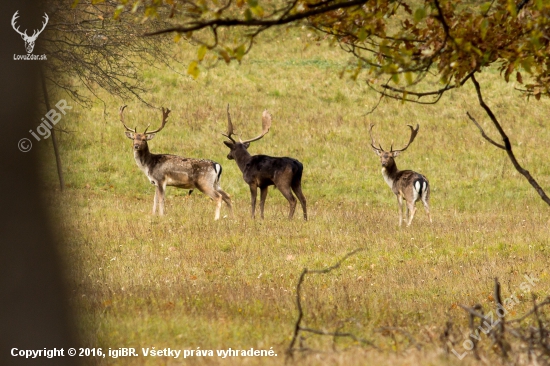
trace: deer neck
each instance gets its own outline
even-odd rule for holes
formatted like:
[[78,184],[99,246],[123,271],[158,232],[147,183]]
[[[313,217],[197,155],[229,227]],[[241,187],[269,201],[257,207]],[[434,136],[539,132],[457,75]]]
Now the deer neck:
[[134,150],[134,156],[136,163],[141,170],[148,176],[149,176],[149,171],[151,167],[150,167],[152,160],[152,154],[151,154],[147,145],[142,149],[140,150]]
[[397,175],[399,171],[396,165],[394,160],[392,160],[385,166],[387,167],[382,167],[382,174],[385,181],[389,186],[391,188],[393,188],[393,185]]
[[244,173],[246,169],[247,163],[251,160],[252,156],[250,154],[247,150],[243,148],[244,149],[239,149],[234,152],[234,158],[238,166],[242,173]]

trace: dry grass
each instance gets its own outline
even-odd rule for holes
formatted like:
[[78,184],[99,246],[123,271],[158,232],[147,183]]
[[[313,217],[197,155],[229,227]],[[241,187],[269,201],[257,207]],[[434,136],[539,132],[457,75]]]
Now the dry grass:
[[[518,291],[525,273],[541,279],[533,290],[540,298],[549,293],[548,208],[514,170],[503,153],[484,141],[464,113],[469,110],[494,136],[470,86],[448,93],[438,105],[429,107],[384,101],[375,112],[365,117],[378,98],[363,85],[337,77],[348,58],[333,47],[308,43],[308,35],[291,33],[256,47],[244,63],[204,70],[197,81],[165,70],[149,70],[143,76],[152,89],[150,100],[173,110],[167,126],[150,144],[151,151],[214,159],[225,167],[221,186],[233,197],[236,217],[213,222],[214,205],[203,195],[170,188],[167,195],[167,217],[150,216],[154,190],[132,160],[131,143],[125,137],[116,112],[124,102],[105,95],[108,115],[104,120],[102,106],[74,109],[63,121],[64,127],[75,132],[62,136],[61,144],[68,189],[62,193],[55,191],[56,181],[48,144],[36,144],[44,153],[44,169],[50,191],[51,204],[62,239],[82,343],[89,348],[148,347],[180,349],[274,349],[279,356],[272,358],[150,358],[86,359],[89,364],[282,364],[296,315],[294,290],[301,269],[326,267],[355,247],[367,248],[330,274],[308,277],[304,287],[305,325],[331,331],[340,326],[374,342],[381,352],[340,340],[334,352],[331,340],[309,335],[306,344],[325,353],[296,358],[301,364],[466,365],[475,363],[471,355],[462,361],[443,352],[439,338],[447,319],[467,329],[466,315],[456,304],[491,306],[492,278],[501,278],[504,298]],[[235,127],[245,138],[259,133],[262,109],[268,108],[274,117],[272,130],[263,140],[252,144],[250,152],[295,157],[304,163],[303,189],[308,201],[310,221],[302,222],[300,210],[292,222],[285,219],[288,206],[281,194],[271,188],[266,205],[266,221],[249,219],[249,192],[235,163],[224,158],[228,152],[219,133],[226,127],[225,106],[230,103]],[[550,102],[524,101],[492,71],[480,78],[487,100],[509,134],[519,159],[549,191],[550,168],[544,147],[550,139],[546,116],[550,115]],[[420,123],[418,140],[397,160],[397,166],[423,172],[431,181],[433,226],[420,207],[411,228],[397,228],[397,202],[380,174],[378,158],[368,147],[367,126],[373,121],[383,145],[403,145],[408,139],[407,123]],[[140,129],[160,123],[160,112],[131,102],[126,120]],[[404,338],[374,331],[381,326],[401,327],[424,346],[419,352]],[[512,313],[519,315],[531,304],[527,293]],[[192,57],[196,51],[181,41],[177,50]],[[484,352],[491,362],[500,362],[487,348]]]

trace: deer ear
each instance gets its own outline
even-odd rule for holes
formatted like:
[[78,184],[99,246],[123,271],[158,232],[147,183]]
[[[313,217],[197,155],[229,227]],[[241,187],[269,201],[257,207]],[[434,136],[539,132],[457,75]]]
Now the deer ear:
[[251,145],[250,144],[249,142],[245,143],[242,145],[246,148],[244,149],[249,149],[247,148]]
[[126,130],[125,134],[128,138],[133,140],[134,138],[134,133],[127,131]]
[[232,142],[224,141],[223,141],[225,145],[231,149],[233,149],[234,145]]
[[146,134],[146,141],[148,141],[154,138],[155,136],[155,134]]
[[400,155],[402,151],[395,151],[393,152],[392,153],[392,157],[394,157],[394,158]]
[[375,153],[376,155],[381,156],[381,154],[380,150],[373,148],[372,149]]

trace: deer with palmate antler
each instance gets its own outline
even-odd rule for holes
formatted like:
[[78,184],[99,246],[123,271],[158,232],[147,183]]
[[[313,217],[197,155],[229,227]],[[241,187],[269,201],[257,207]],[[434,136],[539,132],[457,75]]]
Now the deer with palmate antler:
[[264,207],[269,185],[274,185],[290,203],[289,220],[293,217],[297,202],[292,192],[293,191],[299,199],[303,210],[304,220],[307,220],[306,200],[302,192],[301,185],[301,181],[303,170],[303,165],[298,160],[288,157],[274,157],[263,155],[257,155],[251,156],[247,150],[251,142],[259,140],[268,133],[271,126],[272,118],[268,111],[264,110],[262,117],[262,122],[263,126],[262,133],[257,137],[244,141],[239,138],[239,142],[237,142],[231,137],[234,133],[228,106],[227,108],[228,124],[228,129],[227,134],[221,134],[226,137],[231,141],[224,141],[225,145],[231,149],[227,157],[229,160],[235,160],[239,168],[243,174],[244,181],[249,185],[251,194],[251,217],[255,218],[255,211],[257,192],[257,188],[260,188],[261,194],[260,206],[261,218],[264,219]]
[[154,154],[150,153],[147,142],[163,129],[166,123],[170,110],[162,108],[163,117],[161,127],[156,130],[147,132],[150,125],[145,129],[144,133],[137,133],[137,127],[132,130],[125,125],[123,113],[126,106],[120,108],[120,119],[127,131],[125,133],[128,138],[133,140],[134,157],[137,164],[156,188],[153,209],[153,216],[156,212],[157,204],[159,208],[159,215],[164,215],[164,208],[165,192],[167,185],[185,189],[192,189],[196,188],[206,195],[213,199],[216,204],[215,220],[219,220],[222,200],[226,203],[232,214],[232,208],[230,196],[220,188],[220,181],[222,170],[221,165],[211,160],[186,158],[168,154]]
[[402,214],[403,198],[406,202],[407,212],[407,227],[411,224],[416,210],[415,203],[421,199],[427,213],[430,223],[432,222],[429,206],[430,188],[427,178],[422,174],[409,170],[398,170],[394,158],[407,149],[410,144],[414,141],[419,129],[419,124],[415,129],[410,125],[407,126],[411,129],[411,136],[407,145],[403,148],[399,150],[393,150],[393,144],[388,152],[384,151],[381,145],[375,146],[375,141],[372,135],[373,124],[371,124],[369,132],[371,139],[371,146],[375,153],[379,156],[382,167],[382,174],[386,183],[389,185],[393,192],[397,197],[399,208],[399,226],[401,226],[403,219]]

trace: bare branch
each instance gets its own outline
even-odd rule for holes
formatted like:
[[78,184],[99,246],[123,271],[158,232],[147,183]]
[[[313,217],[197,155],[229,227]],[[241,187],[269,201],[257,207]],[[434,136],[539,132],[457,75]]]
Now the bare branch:
[[535,189],[543,201],[550,205],[550,199],[542,188],[538,183],[531,175],[528,171],[521,166],[517,160],[513,152],[509,139],[492,111],[489,107],[484,101],[481,92],[480,84],[476,81],[475,75],[472,74],[470,78],[476,89],[477,94],[480,105],[485,111],[492,121],[503,140],[504,144],[504,148],[507,153],[509,158],[517,171],[521,173]]
[[280,18],[269,20],[257,19],[245,20],[233,18],[222,19],[218,19],[202,22],[199,21],[193,22],[186,26],[181,26],[168,28],[153,32],[145,33],[144,36],[152,36],[166,33],[177,32],[183,33],[195,31],[215,26],[220,27],[258,27],[256,26],[268,27],[287,24],[321,14],[335,10],[344,9],[364,4],[366,0],[353,0],[351,1],[343,2],[316,8],[312,10],[299,13],[288,16],[284,16]]
[[487,135],[486,134],[483,129],[475,119],[471,116],[469,112],[466,113],[472,122],[477,126],[481,133],[482,137],[483,137],[492,144],[498,147],[499,148],[506,150],[506,147],[503,145],[498,143],[493,140]]

